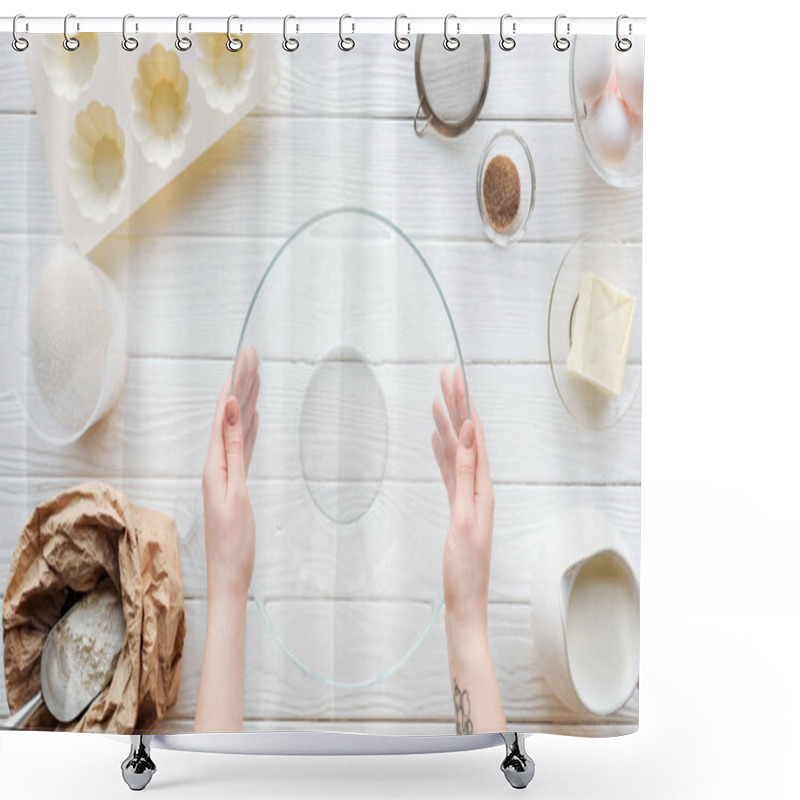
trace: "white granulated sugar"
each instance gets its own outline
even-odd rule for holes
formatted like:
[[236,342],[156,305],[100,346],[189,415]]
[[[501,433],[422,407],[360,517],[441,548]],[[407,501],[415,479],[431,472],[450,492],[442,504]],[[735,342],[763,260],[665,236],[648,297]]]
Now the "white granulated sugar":
[[64,686],[67,707],[72,707],[76,703],[88,702],[105,684],[111,676],[116,665],[116,658],[124,643],[126,626],[120,597],[113,585],[107,584],[87,595],[73,608],[56,633],[56,659],[59,682]]
[[112,323],[104,302],[101,287],[90,266],[76,256],[50,265],[43,273],[32,298],[29,319],[29,338],[31,361],[36,384],[46,407],[55,420],[66,429],[76,432],[87,422],[99,400],[105,375],[107,354],[112,335]]

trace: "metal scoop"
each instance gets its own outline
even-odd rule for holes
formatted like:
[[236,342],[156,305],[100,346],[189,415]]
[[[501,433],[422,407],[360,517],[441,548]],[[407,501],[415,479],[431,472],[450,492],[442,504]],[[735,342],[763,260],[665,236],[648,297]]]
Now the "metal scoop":
[[[14,713],[0,723],[0,729],[14,729],[22,727],[43,703],[58,721],[64,723],[73,721],[84,711],[111,680],[122,645],[104,658],[101,650],[99,661],[96,657],[90,677],[80,683],[79,691],[75,691],[75,681],[71,680],[72,675],[65,672],[70,662],[63,657],[65,648],[70,620],[77,613],[85,613],[90,605],[96,603],[98,594],[108,592],[110,587],[100,587],[85,596],[68,611],[49,632],[42,651],[40,666],[40,677],[41,689],[35,696]],[[122,615],[121,601],[113,608],[113,612]]]

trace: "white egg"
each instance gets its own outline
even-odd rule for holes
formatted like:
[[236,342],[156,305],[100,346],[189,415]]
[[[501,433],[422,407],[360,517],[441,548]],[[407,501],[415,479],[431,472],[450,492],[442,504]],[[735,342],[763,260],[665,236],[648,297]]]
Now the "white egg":
[[632,140],[635,142],[639,141],[642,137],[643,129],[643,118],[629,110],[628,112],[632,128]]
[[575,85],[581,97],[587,105],[591,105],[602,93],[607,84],[613,68],[615,51],[613,37],[596,35],[585,35],[576,37],[574,44],[574,55],[573,65]]
[[644,44],[640,37],[635,37],[633,45],[629,51],[620,53],[617,57],[617,79],[619,93],[632,112],[640,116],[643,114],[644,61]]
[[587,132],[593,148],[598,158],[607,165],[617,165],[624,161],[630,149],[632,137],[632,127],[628,112],[621,100],[615,94],[607,94],[600,98],[591,109],[587,122]]

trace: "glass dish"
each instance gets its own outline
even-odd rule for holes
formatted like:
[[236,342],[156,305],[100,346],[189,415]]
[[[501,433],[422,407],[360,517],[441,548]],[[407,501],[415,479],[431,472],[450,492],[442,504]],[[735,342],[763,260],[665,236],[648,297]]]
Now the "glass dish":
[[[612,236],[602,233],[590,233],[578,239],[565,254],[554,281],[548,312],[548,350],[550,367],[557,392],[565,408],[579,422],[589,429],[606,429],[619,422],[631,406],[641,387],[641,331],[642,307],[641,253],[637,245],[624,244]],[[581,276],[585,271],[590,271],[617,287],[626,291],[635,298],[634,312],[626,370],[621,394],[607,397],[592,386],[568,374],[566,362],[571,344],[571,326],[579,292]]]
[[445,299],[430,267],[410,239],[390,221],[368,210],[346,207],[321,214],[304,223],[279,250],[262,275],[247,312],[237,350],[256,346],[261,360],[260,429],[250,465],[249,487],[256,520],[256,560],[251,590],[262,619],[288,658],[309,676],[329,686],[347,689],[368,686],[388,677],[404,663],[424,639],[443,603],[442,555],[449,518],[448,503],[431,448],[432,401],[438,393],[441,367],[462,364],[458,339]]
[[[641,185],[643,161],[642,122],[641,117],[637,118],[633,126],[633,137],[627,156],[618,164],[607,163],[600,154],[592,141],[588,125],[589,115],[589,106],[582,98],[576,86],[575,65],[576,56],[580,54],[582,43],[586,46],[586,37],[599,38],[595,35],[575,36],[571,47],[569,84],[573,117],[585,155],[595,172],[609,185],[620,188],[634,188]],[[619,56],[614,47],[615,38],[607,35],[607,43],[615,63]],[[635,38],[633,47],[643,47],[643,43]]]
[[[501,246],[513,243],[520,239],[526,228],[534,207],[536,186],[534,163],[529,149],[520,135],[510,129],[504,129],[495,134],[485,147],[479,162],[477,177],[477,192],[479,209],[485,232],[490,240]],[[499,230],[493,226],[489,219],[484,200],[483,184],[486,168],[493,158],[499,155],[504,155],[510,158],[516,166],[520,181],[520,199],[519,208],[511,226],[505,230]]]

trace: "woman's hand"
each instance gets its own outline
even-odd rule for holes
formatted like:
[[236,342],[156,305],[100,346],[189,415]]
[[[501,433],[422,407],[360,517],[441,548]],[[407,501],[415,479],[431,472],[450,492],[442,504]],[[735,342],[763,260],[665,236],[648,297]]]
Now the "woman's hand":
[[246,480],[258,428],[259,420],[256,404],[260,387],[257,352],[252,347],[249,352],[242,351],[238,359],[233,394],[229,396],[230,372],[219,395],[212,425],[211,437],[202,476],[208,590],[209,604],[216,602],[246,601],[253,569],[255,552],[255,523]]
[[433,450],[445,484],[451,509],[451,522],[445,544],[443,577],[446,608],[449,617],[459,624],[486,629],[486,618],[494,508],[494,496],[483,428],[474,403],[470,402],[468,419],[467,412],[467,396],[462,369],[451,372],[446,366],[441,373],[441,387],[445,406],[437,399],[432,407],[436,429],[432,438]]
[[260,387],[257,352],[252,348],[247,354],[242,350],[237,361],[233,395],[229,395],[231,377],[229,373],[218,398],[202,480],[204,507],[208,597],[208,614],[206,638],[195,719],[195,732],[241,731],[243,718],[243,678],[247,596],[254,566],[255,548],[255,523],[246,480],[258,428],[259,419],[256,404]]
[[434,402],[433,413],[436,429],[432,437],[433,450],[446,488],[451,512],[451,521],[445,543],[443,571],[446,631],[456,727],[457,734],[506,731],[506,721],[489,648],[487,611],[494,509],[494,499],[483,427],[471,397],[467,414],[467,391],[461,367],[452,372],[446,366],[440,375],[444,407],[438,399]]

